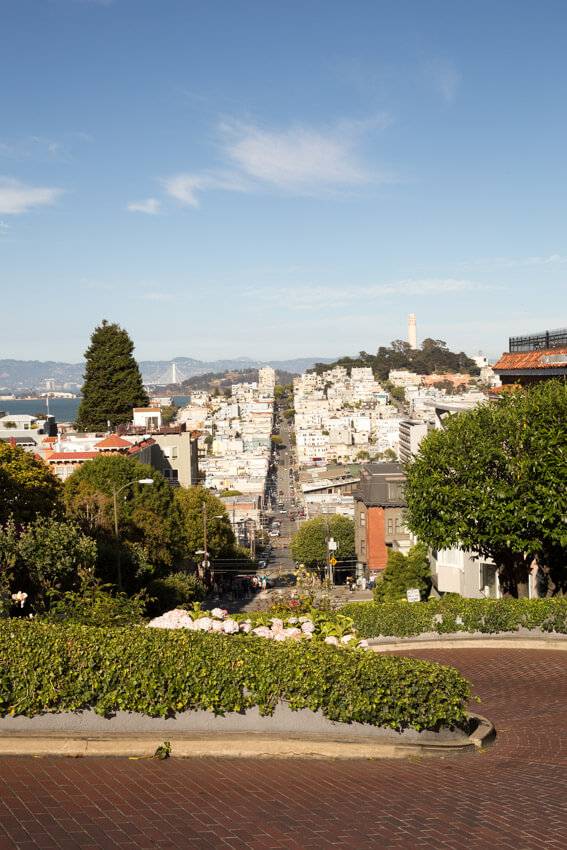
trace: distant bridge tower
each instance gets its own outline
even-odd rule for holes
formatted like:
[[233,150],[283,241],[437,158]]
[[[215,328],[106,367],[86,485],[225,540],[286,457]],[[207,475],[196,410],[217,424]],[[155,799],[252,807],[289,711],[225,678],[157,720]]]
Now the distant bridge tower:
[[417,332],[416,315],[412,313],[408,315],[408,344],[412,350],[417,350]]
[[172,364],[172,376],[171,383],[175,385],[176,384],[178,383],[177,373],[176,364],[174,361]]

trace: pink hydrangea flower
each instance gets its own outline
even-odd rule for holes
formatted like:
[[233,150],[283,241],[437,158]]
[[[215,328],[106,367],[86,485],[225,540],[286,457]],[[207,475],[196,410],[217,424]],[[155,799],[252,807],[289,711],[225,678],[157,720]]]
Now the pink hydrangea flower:
[[340,640],[341,643],[346,645],[347,644],[351,641],[355,639],[353,634],[348,634],[343,636],[342,636]]
[[272,638],[273,636],[272,631],[268,627],[264,626],[259,626],[252,630],[252,633],[257,635],[261,637]]
[[228,613],[226,609],[225,609],[216,608],[212,609],[210,613],[211,617],[217,618],[222,620],[226,617],[227,613]]
[[302,622],[301,628],[304,633],[312,633],[314,632],[316,627],[315,627],[314,623],[310,620],[305,620],[307,621]]
[[333,645],[337,645],[338,647],[339,643],[338,638],[335,636],[330,635],[326,637],[324,642],[327,644]]
[[210,630],[217,633],[223,631],[223,627],[224,625],[223,621],[216,619],[211,621],[211,626]]
[[227,634],[234,634],[239,632],[239,626],[238,622],[233,619],[229,618],[222,623],[222,627],[223,631]]

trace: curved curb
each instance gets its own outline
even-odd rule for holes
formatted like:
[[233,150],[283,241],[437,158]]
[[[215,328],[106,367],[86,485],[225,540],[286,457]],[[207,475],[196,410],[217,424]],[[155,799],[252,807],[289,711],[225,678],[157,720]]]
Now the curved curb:
[[[280,758],[349,759],[395,759],[443,757],[471,754],[486,747],[495,739],[496,731],[492,723],[482,716],[470,713],[469,717],[478,723],[465,740],[455,741],[425,742],[379,739],[357,739],[346,736],[282,736],[257,733],[212,736],[208,735],[170,735],[171,757]],[[164,743],[162,737],[117,735],[113,736],[74,737],[62,735],[30,735],[24,732],[0,737],[0,756],[31,756],[35,757],[60,756],[76,758],[92,756],[98,757],[151,758],[158,747]]]
[[429,649],[433,648],[446,649],[486,648],[491,649],[527,649],[557,651],[567,651],[567,636],[554,635],[535,637],[529,635],[500,633],[490,636],[479,633],[459,633],[459,637],[433,634],[426,637],[420,636],[403,638],[381,637],[368,639],[369,647],[375,652],[385,652],[416,649]]

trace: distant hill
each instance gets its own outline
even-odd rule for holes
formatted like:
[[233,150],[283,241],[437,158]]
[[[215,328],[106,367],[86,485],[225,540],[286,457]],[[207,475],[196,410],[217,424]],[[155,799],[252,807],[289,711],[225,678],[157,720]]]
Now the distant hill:
[[[211,373],[217,374],[232,371],[236,372],[259,368],[265,365],[271,365],[274,369],[291,374],[300,374],[313,367],[316,362],[331,362],[333,358],[298,358],[290,360],[262,361],[245,357],[212,361],[206,361],[185,357],[178,357],[168,361],[139,361],[144,383],[166,385],[171,382],[172,370],[174,362],[178,373],[178,382],[200,375]],[[50,361],[4,359],[0,361],[0,391],[19,392],[35,389],[45,389],[45,380],[53,379],[58,390],[66,384],[73,389],[81,386],[83,381],[84,361],[78,364]]]

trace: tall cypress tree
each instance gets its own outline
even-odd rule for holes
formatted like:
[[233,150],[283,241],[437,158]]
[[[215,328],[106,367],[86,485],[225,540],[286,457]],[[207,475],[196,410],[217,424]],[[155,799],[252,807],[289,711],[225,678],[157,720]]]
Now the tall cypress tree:
[[85,354],[86,366],[82,391],[82,400],[78,410],[77,426],[84,430],[106,430],[108,421],[113,429],[118,425],[132,420],[132,408],[149,405],[149,399],[143,387],[142,380],[138,365],[132,354],[134,347],[128,333],[117,324],[110,324],[104,319],[102,325],[96,328],[91,337],[91,344]]

